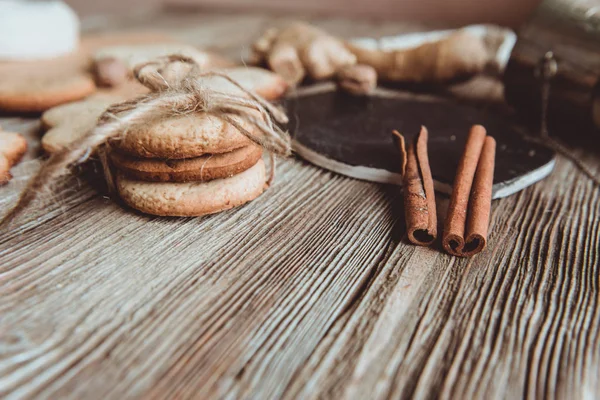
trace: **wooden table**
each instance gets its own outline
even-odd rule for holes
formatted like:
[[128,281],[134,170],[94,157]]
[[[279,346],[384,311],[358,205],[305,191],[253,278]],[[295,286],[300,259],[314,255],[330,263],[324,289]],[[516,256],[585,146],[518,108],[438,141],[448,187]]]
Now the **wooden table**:
[[[489,247],[471,260],[455,258],[441,252],[439,244],[427,249],[407,244],[399,189],[349,179],[292,159],[279,163],[276,184],[264,195],[247,206],[205,218],[160,218],[134,213],[100,194],[88,171],[45,196],[44,204],[0,232],[0,397],[89,398],[126,398],[193,397],[216,398],[432,398],[518,398],[524,396],[574,399],[600,397],[600,191],[568,161],[560,156],[552,176],[516,195],[494,202]],[[89,30],[153,28],[166,31],[193,44],[215,47],[232,55],[277,18],[255,15],[191,14],[187,13],[89,21]],[[29,133],[31,148],[27,160],[14,169],[15,180],[0,190],[0,210],[5,214],[38,166],[37,119],[4,117],[0,121],[5,128]],[[314,19],[320,25],[343,36],[384,35],[417,28],[406,24]],[[575,149],[580,158],[599,173],[600,159],[593,152]],[[448,199],[439,196],[440,219],[444,217]]]

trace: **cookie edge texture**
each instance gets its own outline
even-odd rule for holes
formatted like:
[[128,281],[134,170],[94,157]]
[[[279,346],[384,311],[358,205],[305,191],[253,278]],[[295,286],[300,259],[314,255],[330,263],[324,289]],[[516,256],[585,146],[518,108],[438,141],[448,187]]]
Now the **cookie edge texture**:
[[162,216],[187,217],[202,216],[216,213],[240,206],[249,202],[260,196],[266,188],[266,174],[264,161],[259,160],[253,167],[233,177],[205,182],[179,183],[161,183],[130,180],[122,174],[117,174],[117,189],[123,202],[132,208],[147,214]]

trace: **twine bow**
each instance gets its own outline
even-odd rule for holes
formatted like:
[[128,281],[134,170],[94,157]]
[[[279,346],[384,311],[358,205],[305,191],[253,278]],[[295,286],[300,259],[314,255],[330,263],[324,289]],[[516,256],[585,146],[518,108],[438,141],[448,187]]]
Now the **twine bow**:
[[[225,74],[217,72],[208,72],[200,73],[198,64],[190,58],[178,55],[171,55],[137,66],[134,70],[134,75],[139,82],[152,90],[149,94],[127,101],[110,106],[99,118],[96,127],[63,150],[53,154],[28,186],[15,208],[4,218],[3,222],[12,219],[29,205],[39,193],[50,191],[53,184],[61,177],[69,173],[70,167],[85,162],[96,150],[100,156],[109,188],[115,188],[106,155],[106,146],[109,141],[121,138],[132,128],[143,126],[158,120],[185,114],[204,113],[214,116],[233,126],[242,134],[271,154],[287,156],[291,153],[291,140],[289,134],[281,129],[276,123],[287,123],[288,119],[284,113]],[[231,83],[236,90],[230,91],[218,91],[206,85],[202,77],[213,77],[223,79]],[[273,156],[269,184],[272,179],[275,166]],[[245,127],[247,122],[256,129],[252,131]]]
[[[184,114],[205,113],[216,117],[230,124],[251,140],[271,153],[287,157],[291,152],[291,143],[289,135],[278,127],[273,121],[284,124],[288,122],[286,115],[280,110],[252,92],[246,89],[226,74],[215,72],[199,73],[199,66],[191,59],[177,54],[139,65],[134,69],[134,75],[139,82],[153,91],[147,95],[109,107],[99,119],[97,129],[104,133],[109,131],[110,138],[138,125],[147,125],[149,122]],[[209,87],[201,78],[221,78],[232,84],[240,92],[222,92]],[[240,120],[247,122],[259,130],[260,134],[255,134],[244,127]]]

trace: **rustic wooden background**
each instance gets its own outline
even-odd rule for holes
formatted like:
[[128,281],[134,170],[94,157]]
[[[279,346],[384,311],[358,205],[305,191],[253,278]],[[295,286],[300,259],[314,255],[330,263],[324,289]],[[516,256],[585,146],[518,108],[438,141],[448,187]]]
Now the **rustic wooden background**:
[[[551,177],[512,197],[494,202],[489,246],[482,254],[467,260],[442,254],[439,244],[427,249],[407,244],[399,189],[337,176],[293,158],[279,163],[276,184],[264,195],[245,207],[204,218],[159,218],[136,213],[109,200],[98,187],[92,165],[61,187],[39,207],[0,231],[0,397],[11,398],[298,398],[537,398],[587,399],[600,397],[600,256],[600,190],[561,156]],[[214,46],[233,56],[275,18],[262,15],[185,14],[110,19],[101,29],[153,28],[202,46]],[[38,166],[38,121],[34,118],[3,116],[0,121],[5,128],[29,134],[31,148],[26,160],[14,169],[15,180],[0,189],[0,211],[5,214]],[[415,29],[415,25],[328,19],[314,22],[340,35],[380,35]],[[574,151],[600,174],[598,154],[577,145]],[[444,218],[447,199],[439,195],[440,221]]]

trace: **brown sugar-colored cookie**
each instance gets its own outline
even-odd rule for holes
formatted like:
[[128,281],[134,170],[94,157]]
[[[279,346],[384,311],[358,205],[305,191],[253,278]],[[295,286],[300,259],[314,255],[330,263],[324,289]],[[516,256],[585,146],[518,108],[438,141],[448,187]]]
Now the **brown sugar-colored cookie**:
[[239,206],[257,198],[264,191],[266,178],[264,161],[259,160],[253,167],[241,173],[225,179],[218,179],[207,182],[170,183],[162,182],[147,182],[128,179],[121,173],[117,173],[117,189],[124,202],[133,208],[145,213],[162,216],[200,216],[215,213]]
[[27,141],[20,133],[5,132],[0,129],[0,184],[5,184],[13,177],[10,173],[10,168],[16,164],[20,160],[27,150]]
[[147,88],[138,83],[132,81],[110,91],[102,89],[86,99],[57,106],[49,109],[42,114],[41,121],[46,132],[41,141],[44,151],[50,154],[63,149],[92,129],[100,116],[109,106],[144,94],[148,92]]
[[[198,157],[204,154],[225,153],[249,144],[250,140],[240,133],[236,128],[217,117],[202,113],[180,115],[153,123],[148,126],[130,129],[124,137],[114,142],[114,147],[122,152],[136,157],[178,159]],[[256,68],[239,67],[235,68],[218,70],[230,77],[248,90],[256,92],[269,99],[274,99],[282,95],[288,87],[281,77],[267,70]],[[204,88],[211,90],[238,95],[243,95],[242,91],[236,86],[224,78],[217,76],[204,76],[199,78]],[[252,131],[253,125],[239,118],[240,124],[247,130]]]
[[[226,74],[246,89],[252,91],[268,100],[276,100],[283,96],[287,90],[288,86],[281,76],[271,71],[262,68],[241,66],[239,67],[220,69],[216,71]],[[221,91],[239,93],[239,89],[229,82],[219,77],[200,78],[205,80],[207,87]]]
[[160,34],[145,32],[146,33],[102,35],[82,38],[78,51],[70,54],[45,60],[0,62],[0,110],[11,112],[41,112],[58,105],[82,99],[95,92],[96,88],[91,72],[92,55],[99,47],[121,44],[155,43],[160,40],[167,42],[171,39]]
[[63,149],[92,129],[96,124],[97,120],[104,111],[112,104],[121,100],[111,96],[105,97],[91,98],[54,107],[43,113],[41,120],[43,125],[47,130],[41,141],[42,147],[49,154],[59,151]]
[[0,153],[0,185],[6,184],[7,183],[12,179],[12,175],[10,172],[11,165],[8,160],[4,155]]
[[82,71],[81,61],[78,55],[69,55],[41,61],[13,62],[6,62],[0,64],[0,90],[0,109],[12,112],[40,112],[57,105],[72,101],[78,100],[93,93],[96,89],[93,79]]
[[255,145],[248,145],[227,153],[217,154],[209,154],[195,158],[178,160],[166,160],[130,157],[116,152],[110,152],[110,159],[115,167],[130,179],[149,181],[174,182],[205,181],[230,177],[248,169],[257,163],[262,156],[262,149]]
[[[225,153],[249,145],[251,141],[230,124],[223,121],[217,117],[204,113],[180,115],[153,123],[148,126],[136,127],[129,130],[123,138],[112,141],[111,145],[120,152],[137,157],[152,158],[175,159],[193,158],[206,154],[216,154]],[[253,125],[239,118],[239,123],[249,131],[253,131]]]
[[[135,157],[174,159],[193,158],[204,154],[225,153],[252,143],[234,127],[216,117],[200,113],[174,117],[142,127],[131,129],[123,138],[113,142],[115,148],[122,152]],[[101,91],[86,99],[51,108],[42,115],[42,123],[48,130],[42,139],[42,146],[46,152],[53,153],[64,148],[94,127],[98,118],[110,105],[143,94],[146,88],[132,81],[121,87],[123,91],[109,92]],[[252,125],[240,119],[240,124],[250,131],[253,129]]]

